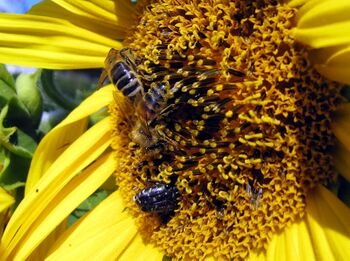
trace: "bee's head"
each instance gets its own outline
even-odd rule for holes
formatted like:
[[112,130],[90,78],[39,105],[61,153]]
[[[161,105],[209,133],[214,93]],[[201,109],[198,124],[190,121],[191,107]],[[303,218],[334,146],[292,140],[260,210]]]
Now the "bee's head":
[[109,52],[105,60],[105,67],[106,69],[110,68],[118,61],[119,57],[119,51],[116,50],[112,48]]
[[139,145],[144,148],[146,148],[150,146],[158,141],[158,137],[154,131],[151,131],[148,127],[144,122],[138,121],[133,128],[130,134],[130,136],[131,140]]

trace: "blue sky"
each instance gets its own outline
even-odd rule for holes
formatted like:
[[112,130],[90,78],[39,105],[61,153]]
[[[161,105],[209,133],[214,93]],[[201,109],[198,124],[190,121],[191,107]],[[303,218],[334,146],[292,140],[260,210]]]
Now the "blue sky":
[[41,1],[42,0],[0,0],[0,12],[15,13],[24,13],[28,11],[32,5],[33,5]]

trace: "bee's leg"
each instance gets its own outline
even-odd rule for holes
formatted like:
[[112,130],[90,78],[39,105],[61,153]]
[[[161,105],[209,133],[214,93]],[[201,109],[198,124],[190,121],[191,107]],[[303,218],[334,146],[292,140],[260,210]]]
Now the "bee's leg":
[[174,215],[176,213],[173,211],[169,211],[171,212],[159,213],[158,216],[162,224],[165,225],[169,222]]
[[108,77],[108,73],[107,70],[104,69],[101,74],[98,81],[97,88],[98,89],[99,89],[103,86],[105,82]]
[[139,70],[140,77],[141,79],[146,81],[149,82],[153,82],[154,80],[152,76],[153,75],[146,74],[140,71]]
[[146,146],[146,151],[149,152],[161,151],[164,150],[164,142],[162,141],[160,141],[158,142],[147,147]]

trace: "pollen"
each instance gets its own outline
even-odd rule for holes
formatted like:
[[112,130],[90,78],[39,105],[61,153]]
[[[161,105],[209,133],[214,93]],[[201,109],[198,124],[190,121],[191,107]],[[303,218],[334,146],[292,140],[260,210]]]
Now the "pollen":
[[[112,121],[113,145],[116,161],[116,180],[129,212],[134,216],[144,241],[155,246],[174,259],[200,260],[212,256],[216,258],[239,260],[248,258],[250,251],[263,251],[271,235],[280,232],[291,223],[300,220],[304,215],[307,195],[317,185],[332,182],[335,178],[332,154],[335,143],[330,126],[332,114],[342,101],[338,85],[323,78],[311,67],[307,57],[307,48],[294,41],[293,28],[296,10],[274,0],[245,1],[214,0],[210,1],[156,0],[143,3],[139,11],[138,23],[124,44],[136,52],[138,73],[146,92],[164,85],[167,91],[162,100],[164,104],[148,125],[161,144],[160,148],[154,152],[132,141],[130,135],[135,125],[141,118],[136,107],[122,94],[116,91],[115,102],[110,107]],[[177,187],[180,194],[175,211],[165,213],[143,212],[132,199],[139,192],[158,182]]]

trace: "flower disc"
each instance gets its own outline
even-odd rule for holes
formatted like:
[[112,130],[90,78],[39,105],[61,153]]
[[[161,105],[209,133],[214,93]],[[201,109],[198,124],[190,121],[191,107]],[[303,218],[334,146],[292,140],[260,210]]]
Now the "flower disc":
[[[159,149],[152,153],[150,148],[133,141],[130,135],[140,120],[145,120],[135,104],[117,91],[115,96],[116,104],[111,105],[113,136],[113,142],[117,163],[116,179],[127,205],[135,217],[145,240],[157,246],[168,255],[177,258],[200,259],[209,256],[237,259],[247,257],[251,249],[259,250],[263,249],[272,233],[277,232],[304,215],[306,196],[314,186],[331,181],[335,176],[332,161],[334,142],[330,127],[331,115],[341,101],[339,86],[322,78],[311,66],[307,58],[305,47],[295,42],[292,31],[296,10],[274,1],[195,1],[163,0],[145,3],[139,14],[139,23],[126,40],[126,45],[136,52],[138,72],[144,85],[145,92],[151,93],[161,88],[165,90],[148,126],[161,144]],[[175,185],[180,193],[177,210],[167,213],[147,213],[140,210],[133,199],[137,193],[152,186],[158,182]]]

